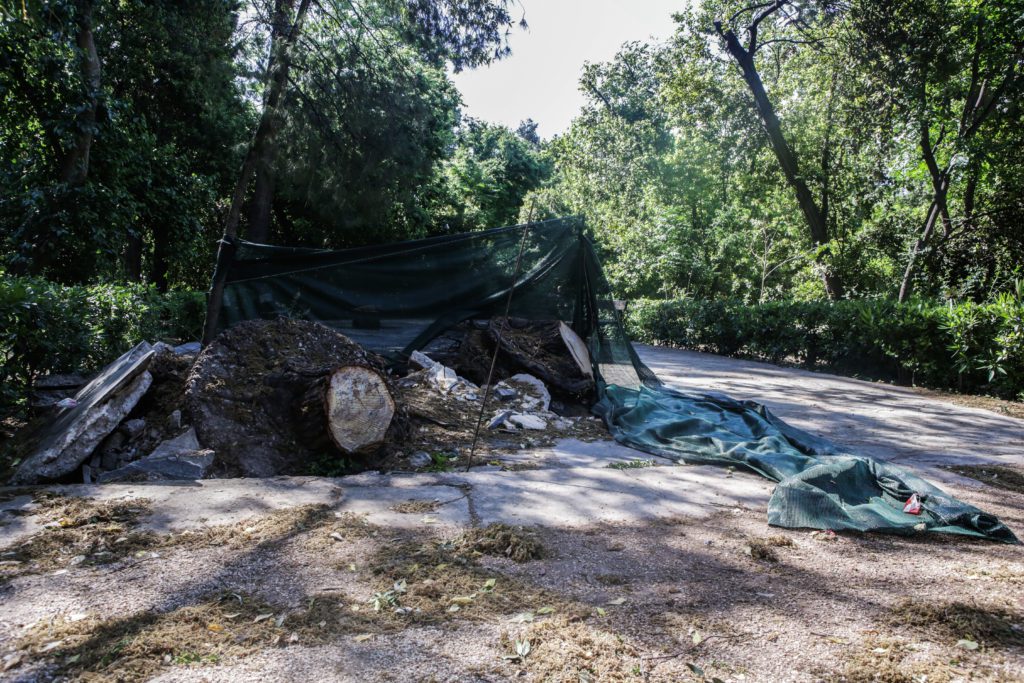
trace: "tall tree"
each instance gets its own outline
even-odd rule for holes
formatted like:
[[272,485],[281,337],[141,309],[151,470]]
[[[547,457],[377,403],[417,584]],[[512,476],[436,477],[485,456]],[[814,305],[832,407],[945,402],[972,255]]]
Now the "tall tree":
[[[304,23],[311,10],[311,0],[274,0],[269,57],[267,63],[262,115],[244,159],[225,222],[225,236],[237,236],[242,207],[252,178],[256,176],[256,198],[250,215],[256,221],[250,228],[250,238],[265,238],[269,230],[275,180],[276,138],[283,122],[282,115],[289,82],[289,74],[297,49],[317,51],[318,45],[305,45],[300,42]],[[487,63],[507,55],[507,29],[513,22],[508,10],[515,0],[383,0],[378,9],[396,9],[402,27],[411,42],[419,46],[427,58],[439,63],[449,62],[456,69]],[[345,32],[354,16],[360,27],[381,42],[389,41],[388,32],[372,22],[376,15],[386,19],[387,13],[372,13],[352,0],[324,0],[316,3],[315,9],[325,21],[333,21],[337,30]],[[212,338],[222,303],[223,283],[215,280],[210,293],[204,342]]]
[[[839,298],[844,294],[840,276],[830,268],[824,256],[830,241],[827,211],[815,198],[801,172],[797,156],[783,134],[781,124],[766,91],[756,64],[757,50],[773,42],[795,40],[791,38],[777,36],[767,40],[759,40],[762,24],[768,21],[782,27],[790,25],[800,27],[806,25],[801,6],[789,0],[775,0],[744,7],[732,15],[727,22],[715,21],[715,28],[724,41],[728,51],[740,68],[744,79],[749,88],[775,155],[787,181],[792,188],[804,217],[812,242],[819,248],[818,260],[822,268],[822,278],[830,298]],[[744,29],[746,44],[742,43],[731,25],[742,19],[746,22]]]
[[513,224],[517,221],[525,196],[544,182],[551,173],[550,163],[544,154],[534,128],[525,122],[519,126],[521,134],[506,127],[469,118],[463,121],[456,133],[455,148],[452,158],[446,161],[441,170],[449,204],[438,211],[435,220],[445,225],[445,231],[458,232]]
[[93,34],[93,22],[94,4],[93,0],[78,0],[75,4],[76,44],[80,53],[80,60],[83,79],[87,93],[87,100],[76,123],[76,130],[69,147],[64,153],[59,176],[61,182],[71,185],[79,185],[85,181],[88,175],[90,151],[97,122],[100,103],[101,81],[101,67]]
[[276,138],[282,123],[281,108],[293,56],[311,0],[275,0],[270,25],[270,51],[267,68],[266,84],[261,116],[246,153],[231,199],[224,230],[225,235],[233,237],[237,236],[240,214],[250,182],[258,170],[257,189],[252,215],[256,222],[251,227],[250,240],[265,241],[268,229],[273,187],[273,166],[276,148]]
[[206,248],[194,251],[214,213],[225,170],[234,164],[233,148],[245,113],[235,83],[231,46],[236,6],[231,0],[198,0],[188,3],[154,3],[146,0],[23,2],[0,22],[0,218],[4,260],[13,269],[71,282],[126,277],[167,287],[172,279],[195,286],[197,271],[207,270]]
[[1024,3],[1014,0],[1003,2],[964,2],[960,0],[897,0],[885,3],[861,2],[851,11],[856,31],[855,50],[871,83],[889,94],[916,145],[927,183],[928,207],[916,236],[911,243],[897,297],[902,302],[909,297],[923,258],[935,263],[956,232],[969,232],[977,228],[979,193],[988,164],[986,159],[1003,124],[1020,118],[1018,100],[1024,92]]

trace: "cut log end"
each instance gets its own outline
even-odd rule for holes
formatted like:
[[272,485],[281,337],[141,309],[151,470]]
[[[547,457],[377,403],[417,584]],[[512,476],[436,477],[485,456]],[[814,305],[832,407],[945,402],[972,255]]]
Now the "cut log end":
[[372,369],[360,366],[344,366],[333,371],[328,377],[324,401],[329,436],[337,448],[347,454],[359,454],[372,451],[383,443],[395,413],[396,406],[385,379]]

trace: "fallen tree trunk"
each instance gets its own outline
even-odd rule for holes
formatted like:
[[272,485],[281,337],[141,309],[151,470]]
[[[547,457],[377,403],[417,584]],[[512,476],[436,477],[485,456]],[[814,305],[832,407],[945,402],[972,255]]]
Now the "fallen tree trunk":
[[298,406],[296,418],[296,430],[307,444],[316,449],[334,448],[348,455],[369,453],[382,445],[395,414],[396,405],[384,376],[372,369],[357,365],[336,368],[310,384]]
[[186,392],[186,406],[202,446],[217,452],[214,475],[259,477],[309,473],[311,464],[332,456],[358,459],[363,466],[375,465],[378,448],[387,441],[398,420],[389,379],[378,361],[342,334],[317,323],[296,320],[246,321],[225,331],[201,353],[192,369]]

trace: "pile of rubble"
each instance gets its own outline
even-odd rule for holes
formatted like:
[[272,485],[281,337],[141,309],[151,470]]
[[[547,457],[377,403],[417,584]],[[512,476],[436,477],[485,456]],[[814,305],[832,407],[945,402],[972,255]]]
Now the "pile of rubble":
[[41,383],[42,389],[34,398],[34,407],[46,411],[21,437],[18,447],[25,456],[11,480],[11,484],[28,484],[46,481],[66,481],[78,479],[86,483],[167,479],[198,479],[206,476],[213,462],[213,452],[201,447],[192,428],[186,423],[181,407],[187,374],[199,350],[198,342],[174,347],[161,343],[153,345],[143,342],[114,362],[70,397],[63,395],[73,387],[74,376],[61,376]]
[[[39,384],[38,403],[46,413],[18,440],[22,458],[10,483],[146,481],[322,472],[325,459],[331,462],[330,473],[340,474],[371,469],[420,469],[434,465],[439,454],[453,460],[467,453],[479,423],[481,456],[554,443],[558,438],[604,439],[608,434],[588,410],[594,387],[584,344],[562,323],[515,323],[515,334],[492,336],[494,321],[455,341],[463,352],[472,345],[476,354],[499,352],[493,386],[475,383],[460,373],[459,354],[413,352],[405,376],[394,375],[380,359],[337,332],[316,323],[283,319],[272,321],[251,321],[233,327],[200,352],[198,343],[179,346],[141,343],[102,371],[71,398],[64,395],[76,378],[52,378]],[[523,356],[533,333],[538,339],[533,355]],[[433,359],[431,355],[454,361],[455,368]]]
[[411,373],[396,382],[400,402],[413,419],[413,434],[408,443],[414,450],[397,448],[389,464],[394,467],[415,469],[431,464],[430,453],[442,453],[453,459],[466,454],[480,423],[480,451],[482,459],[523,448],[552,445],[560,438],[587,440],[608,438],[607,432],[598,418],[591,416],[585,405],[570,398],[554,399],[543,381],[529,373],[517,373],[499,380],[489,391],[487,385],[479,386],[459,375],[454,369],[433,360],[423,353],[414,352],[410,359]]

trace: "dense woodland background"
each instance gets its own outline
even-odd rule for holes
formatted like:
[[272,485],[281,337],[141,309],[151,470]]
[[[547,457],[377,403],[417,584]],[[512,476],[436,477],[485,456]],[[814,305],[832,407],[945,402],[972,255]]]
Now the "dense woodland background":
[[199,0],[171,3],[154,0],[0,0],[0,348],[7,406],[39,372],[94,366],[140,336],[196,337],[218,239],[226,230],[257,242],[342,247],[478,229],[565,214],[585,215],[618,296],[638,301],[629,323],[638,338],[837,368],[859,353],[855,372],[1018,398],[1024,389],[1024,111],[1024,0],[802,0],[681,2],[673,37],[663,44],[628,43],[611,62],[586,65],[579,84],[588,102],[566,133],[543,141],[529,119],[514,130],[465,117],[449,73],[508,56],[508,38],[529,19],[529,0]]

